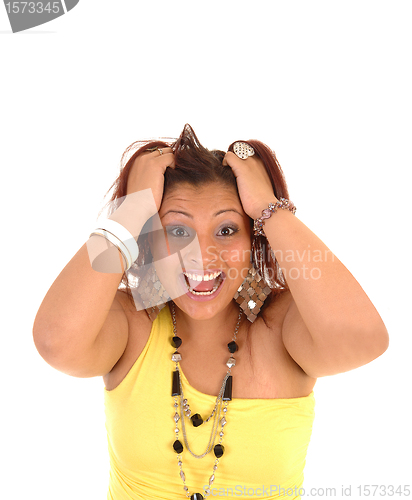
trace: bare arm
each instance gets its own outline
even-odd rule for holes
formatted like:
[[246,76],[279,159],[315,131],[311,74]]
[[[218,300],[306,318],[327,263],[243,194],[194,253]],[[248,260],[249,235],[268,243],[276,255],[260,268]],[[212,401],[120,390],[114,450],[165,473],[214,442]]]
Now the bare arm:
[[265,233],[286,278],[293,300],[286,315],[282,332],[285,347],[294,359],[309,376],[316,377],[347,371],[367,363],[379,356],[386,350],[388,343],[388,333],[378,313],[368,297],[354,277],[320,239],[296,217],[286,210],[280,210],[265,222]]
[[[266,236],[285,275],[293,300],[286,314],[282,332],[284,344],[290,355],[308,375],[315,378],[349,370],[370,362],[384,352],[388,345],[388,336],[385,326],[375,308],[359,284],[343,264],[339,261],[319,238],[288,210],[279,210],[265,221],[264,229]],[[261,160],[252,156],[246,160],[241,159],[231,152],[227,152],[225,159],[236,175],[239,193],[245,212],[253,219],[260,217],[263,209],[267,208],[269,202],[277,202],[267,173]]]
[[[117,248],[100,236],[92,236],[79,250],[56,279],[47,293],[37,313],[33,327],[34,342],[39,352],[48,363],[57,369],[74,376],[85,377],[104,375],[110,372],[123,353],[127,344],[129,331],[127,317],[119,297],[118,287],[122,277],[124,263]],[[138,236],[144,224],[158,209],[162,198],[165,168],[174,164],[174,158],[171,150],[165,148],[162,157],[158,152],[140,155],[136,160],[129,175],[126,199],[110,217],[128,229],[134,237]]]
[[[36,316],[33,328],[33,335],[36,347],[44,359],[55,368],[71,375],[85,377],[108,373],[123,353],[128,340],[128,326],[125,312],[116,297],[117,289],[123,273],[104,273],[93,270],[90,261],[86,243],[80,249],[55,280],[45,297]],[[120,266],[118,250],[111,245],[110,254],[106,253],[105,258]],[[99,245],[104,242],[103,238],[92,236],[88,243]]]

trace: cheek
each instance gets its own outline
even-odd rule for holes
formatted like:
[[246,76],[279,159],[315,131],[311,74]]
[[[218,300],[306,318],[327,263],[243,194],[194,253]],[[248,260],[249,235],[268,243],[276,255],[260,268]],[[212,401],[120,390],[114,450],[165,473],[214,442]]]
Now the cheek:
[[250,266],[251,258],[251,248],[249,239],[245,239],[244,241],[240,241],[235,245],[230,248],[226,253],[226,262],[229,267],[238,269],[242,269],[246,268],[248,270]]
[[155,261],[163,259],[167,257],[171,254],[167,240],[165,237],[163,230],[159,230],[150,233],[149,238],[149,242],[152,254]]

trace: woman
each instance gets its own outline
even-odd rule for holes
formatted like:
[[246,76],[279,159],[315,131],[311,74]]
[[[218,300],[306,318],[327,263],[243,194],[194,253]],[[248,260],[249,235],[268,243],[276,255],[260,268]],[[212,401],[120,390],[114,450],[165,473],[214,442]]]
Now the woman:
[[311,432],[314,413],[313,388],[318,377],[351,370],[380,356],[388,346],[388,335],[382,320],[356,280],[322,242],[296,217],[276,155],[259,141],[235,142],[227,152],[209,151],[202,146],[188,124],[174,144],[160,142],[134,143],[124,156],[140,145],[121,170],[112,199],[116,209],[95,231],[54,282],[41,305],[34,324],[34,339],[41,356],[55,368],[78,377],[104,376],[106,413],[111,469],[108,499],[199,499],[209,496],[247,496],[251,498],[300,498],[306,452]]

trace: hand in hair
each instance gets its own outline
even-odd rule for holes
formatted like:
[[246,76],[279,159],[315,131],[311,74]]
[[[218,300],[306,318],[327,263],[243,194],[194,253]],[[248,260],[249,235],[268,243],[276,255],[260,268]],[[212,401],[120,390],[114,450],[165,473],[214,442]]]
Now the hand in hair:
[[256,156],[249,157],[245,160],[241,159],[232,152],[227,152],[223,161],[223,165],[228,165],[232,170],[236,177],[239,194],[243,208],[247,215],[253,219],[260,217],[263,209],[267,207],[269,202],[275,203],[277,200],[274,193],[269,176],[262,161]]
[[164,183],[164,174],[167,167],[174,168],[175,164],[172,148],[162,148],[162,154],[157,150],[150,152],[145,152],[136,157],[130,170],[127,185],[127,195],[139,191],[147,189],[151,189],[158,211],[163,197]]

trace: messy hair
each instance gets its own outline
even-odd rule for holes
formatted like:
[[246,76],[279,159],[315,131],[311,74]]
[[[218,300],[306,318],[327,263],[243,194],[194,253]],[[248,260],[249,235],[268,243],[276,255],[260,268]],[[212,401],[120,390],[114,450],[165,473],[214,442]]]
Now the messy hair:
[[[137,141],[131,144],[122,155],[119,175],[110,188],[108,192],[113,191],[109,204],[117,201],[126,197],[128,177],[135,160],[140,155],[150,149],[158,147],[168,147],[172,148],[175,160],[175,168],[166,168],[164,175],[164,194],[180,184],[188,184],[198,187],[215,182],[222,183],[227,186],[231,186],[237,191],[237,184],[235,175],[230,167],[223,165],[223,160],[227,152],[219,150],[210,150],[201,145],[194,131],[190,125],[186,124],[178,140],[157,140]],[[255,266],[272,290],[272,297],[288,288],[282,272],[276,260],[268,242],[264,236],[259,236],[254,238],[252,256]],[[257,140],[244,141],[254,149],[255,155],[261,159],[269,176],[276,199],[289,198],[287,186],[283,173],[275,154],[269,147]],[[148,239],[148,233],[144,230],[137,240],[139,248],[139,256],[137,260],[128,271],[124,273],[119,287],[123,289],[133,303],[132,288],[139,281],[140,271],[144,266],[152,262],[152,257]],[[233,142],[227,150],[233,151]],[[253,220],[249,219],[252,228]]]

